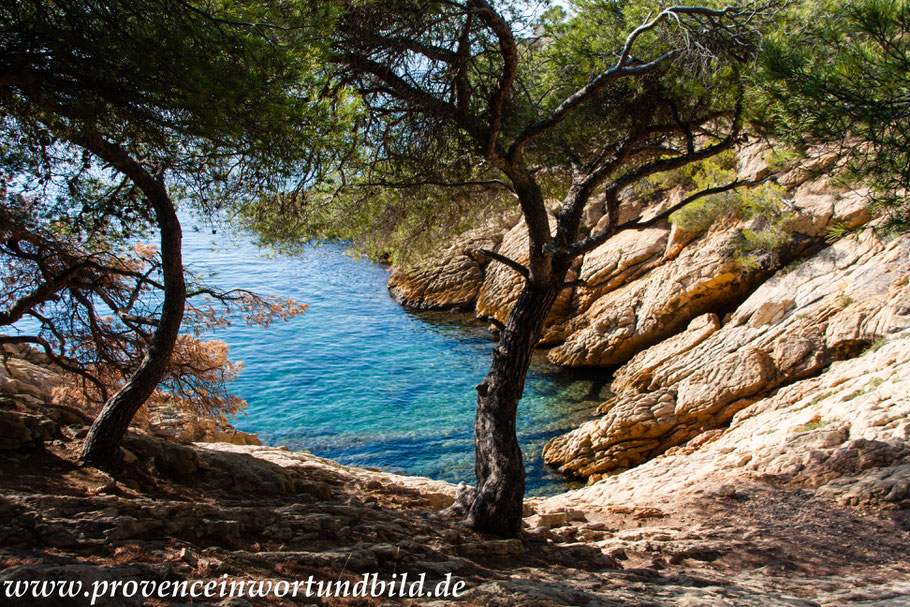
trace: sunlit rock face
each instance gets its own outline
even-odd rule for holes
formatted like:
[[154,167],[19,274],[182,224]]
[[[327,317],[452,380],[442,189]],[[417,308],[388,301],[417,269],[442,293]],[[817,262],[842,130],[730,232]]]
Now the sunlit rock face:
[[[686,232],[665,221],[643,230],[625,230],[577,260],[566,279],[574,285],[562,292],[547,319],[539,345],[550,348],[548,355],[553,363],[568,367],[620,366],[641,351],[684,330],[691,320],[706,313],[725,313],[734,308],[773,273],[773,269],[818,247],[831,224],[858,227],[870,219],[863,192],[839,192],[824,179],[809,179],[809,170],[833,160],[824,156],[778,174],[776,178],[792,198],[780,201],[792,213],[787,225],[792,241],[782,248],[775,263],[759,263],[745,267],[737,253],[744,231],[756,228],[749,222],[728,221],[704,233]],[[476,316],[504,323],[524,284],[518,272],[482,253],[488,249],[525,265],[528,259],[526,225],[521,221],[503,221],[466,233],[432,259],[412,269],[393,269],[389,282],[390,293],[404,306],[416,309],[475,309]],[[620,208],[620,222],[633,220],[643,211],[645,220],[677,202],[683,194],[679,186],[647,204],[630,191],[623,196]],[[755,144],[740,149],[737,168],[742,179],[762,178],[771,172],[765,160],[768,147]],[[601,227],[605,219],[595,203],[585,217],[585,230]]]
[[388,284],[391,295],[405,307],[425,310],[434,309],[473,308],[485,279],[485,270],[491,260],[480,251],[497,249],[502,241],[502,229],[497,227],[485,227],[470,232],[443,251],[436,257],[408,270],[393,267]]
[[612,387],[617,396],[599,407],[600,417],[569,433],[551,440],[545,449],[545,460],[567,473],[588,477],[624,470],[641,463],[708,430],[728,424],[735,415],[775,389],[819,374],[835,360],[852,358],[876,342],[910,326],[910,288],[907,283],[907,268],[900,262],[910,249],[908,239],[884,240],[867,231],[860,239],[843,239],[787,273],[779,273],[762,285],[721,326],[718,318],[710,314],[694,319],[686,330],[636,355],[616,373]]
[[[746,232],[756,229],[756,221],[726,220],[701,233],[687,232],[665,221],[645,229],[624,231],[577,260],[567,280],[574,285],[562,292],[548,318],[540,342],[551,362],[564,367],[617,368],[611,387],[615,396],[598,407],[595,418],[574,431],[551,440],[545,450],[545,460],[568,475],[595,479],[637,466],[704,433],[727,426],[737,414],[782,387],[823,373],[833,362],[857,356],[873,342],[903,327],[906,290],[900,282],[910,269],[905,240],[884,240],[868,232],[830,245],[824,241],[832,227],[859,227],[872,220],[864,191],[842,191],[812,171],[834,162],[834,156],[821,154],[774,176],[788,196],[779,202],[787,208],[788,240],[772,259],[744,265],[740,249]],[[425,267],[408,274],[408,280],[420,284],[416,307],[474,306],[477,316],[504,322],[521,289],[523,278],[506,265],[484,258],[468,245],[473,235],[440,255],[436,268]],[[520,222],[490,237],[487,248],[525,264],[528,258],[526,227]],[[770,176],[766,147],[755,143],[739,150],[737,170],[743,180]],[[651,216],[675,203],[683,194],[676,188],[644,209]],[[634,218],[645,206],[627,192],[621,208],[625,221]],[[389,286],[403,303],[401,273],[395,272]],[[590,212],[584,218],[589,230],[603,223],[602,213]]]

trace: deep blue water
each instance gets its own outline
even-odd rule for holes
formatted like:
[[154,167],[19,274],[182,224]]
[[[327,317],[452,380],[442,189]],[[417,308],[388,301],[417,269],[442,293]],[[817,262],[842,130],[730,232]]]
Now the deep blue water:
[[[290,297],[310,308],[301,316],[263,328],[236,323],[211,335],[229,343],[231,360],[243,362],[243,370],[231,389],[249,403],[246,413],[234,421],[238,429],[259,434],[263,443],[290,447],[348,463],[447,480],[473,482],[473,419],[476,393],[473,387],[485,377],[493,344],[486,327],[465,314],[408,312],[391,299],[385,285],[389,274],[385,267],[346,255],[343,244],[321,244],[307,248],[300,257],[272,256],[241,236],[216,234],[206,228],[195,230],[189,220],[184,230],[184,257],[190,268],[221,288],[243,287],[264,294]],[[518,429],[526,463],[528,495],[550,493],[568,488],[563,478],[543,465],[540,452],[547,439],[574,426],[591,410],[599,387],[594,379],[552,368],[540,355],[533,365],[519,410]]]

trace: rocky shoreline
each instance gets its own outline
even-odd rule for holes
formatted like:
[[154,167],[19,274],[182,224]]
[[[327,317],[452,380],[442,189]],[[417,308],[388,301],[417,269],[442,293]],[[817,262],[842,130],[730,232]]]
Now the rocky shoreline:
[[[754,227],[754,221],[725,220],[700,233],[686,233],[667,220],[647,229],[624,231],[578,261],[571,277],[578,284],[565,290],[551,313],[539,344],[551,362],[564,367],[604,368],[605,375],[615,371],[610,397],[592,413],[596,417],[576,430],[550,440],[544,451],[545,461],[567,474],[593,482],[641,464],[673,448],[723,433],[737,414],[743,416],[784,387],[814,400],[813,384],[801,381],[830,373],[833,361],[850,360],[910,326],[910,237],[879,237],[861,191],[835,189],[826,179],[811,176],[833,158],[822,156],[771,174],[766,147],[757,143],[738,151],[738,174],[741,179],[772,177],[788,198],[779,202],[792,210],[786,221],[787,241],[765,257],[745,265],[737,248]],[[503,323],[521,288],[521,277],[510,268],[482,257],[482,247],[521,261],[527,255],[523,224],[507,225],[470,232],[437,257],[412,270],[393,269],[388,286],[396,300],[415,308],[471,307],[478,317]],[[871,222],[866,230],[829,244],[824,239],[834,227],[858,229]],[[631,217],[645,204],[630,193],[621,209]],[[655,214],[684,194],[676,189],[652,205]],[[596,214],[588,216],[589,229],[595,229],[603,219]]]
[[[451,574],[468,584],[461,600],[313,599],[313,605],[627,605],[652,606],[903,605],[910,588],[910,513],[906,501],[910,467],[905,443],[894,438],[907,427],[907,411],[881,405],[905,396],[899,384],[905,380],[910,333],[904,330],[859,360],[833,364],[832,382],[810,379],[832,395],[808,406],[781,389],[777,403],[756,402],[754,415],[735,417],[728,431],[674,449],[640,466],[580,490],[527,502],[522,540],[478,536],[439,511],[452,503],[457,488],[448,483],[345,466],[305,453],[252,444],[180,442],[153,423],[127,436],[123,472],[111,476],[75,462],[88,418],[44,398],[56,377],[43,365],[10,355],[0,374],[0,458],[4,459],[0,484],[0,585],[18,580],[241,580],[360,579],[365,574],[427,573],[433,582]],[[865,414],[837,419],[838,399],[852,395],[859,384],[870,388],[849,400]],[[248,597],[204,604],[229,606],[302,604],[298,602]],[[95,603],[110,605],[178,605],[184,602],[119,600]],[[15,605],[59,605],[58,601],[16,599]],[[818,414],[834,421],[826,425],[810,423]],[[849,438],[863,431],[871,438]]]
[[[741,273],[732,248],[747,225],[728,225],[689,235],[668,224],[622,235],[585,257],[574,270],[579,286],[566,289],[550,316],[542,343],[552,361],[565,366],[610,366],[613,393],[582,426],[549,442],[544,458],[565,473],[588,479],[588,486],[549,498],[526,500],[523,538],[510,541],[478,535],[444,512],[459,489],[448,483],[338,464],[307,453],[269,447],[229,426],[158,409],[139,421],[124,442],[124,470],[113,476],[77,464],[78,450],[91,414],[54,402],[61,377],[40,354],[25,348],[5,348],[0,368],[0,585],[17,580],[221,580],[294,580],[309,576],[354,581],[369,573],[427,575],[434,582],[452,574],[467,583],[461,599],[310,599],[314,605],[661,606],[907,606],[910,585],[910,238],[882,238],[870,230],[828,245],[822,239],[829,225],[862,225],[871,219],[856,193],[839,193],[793,168],[777,177],[789,185],[795,210],[792,241],[776,262]],[[474,230],[421,268],[392,271],[389,290],[405,306],[426,309],[474,309],[478,316],[502,321],[519,284],[513,272],[484,258],[482,248],[521,258],[523,226],[507,223]],[[760,149],[740,151],[741,175],[767,173]],[[193,605],[300,605],[289,599],[246,597]],[[117,599],[103,605],[178,605],[182,602]],[[13,605],[58,605],[57,599],[18,599]],[[88,604],[79,597],[66,605]]]

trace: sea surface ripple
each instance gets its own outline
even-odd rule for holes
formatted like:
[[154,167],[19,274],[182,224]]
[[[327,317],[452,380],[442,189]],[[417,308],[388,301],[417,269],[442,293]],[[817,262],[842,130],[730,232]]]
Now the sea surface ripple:
[[[476,395],[474,388],[485,376],[494,344],[485,326],[466,314],[409,312],[392,300],[386,287],[387,268],[349,255],[342,243],[324,243],[307,247],[300,255],[290,257],[266,253],[243,236],[184,222],[184,260],[191,270],[223,289],[243,287],[259,293],[289,297],[309,307],[303,315],[264,327],[247,327],[239,321],[210,335],[229,344],[231,360],[243,362],[243,369],[231,390],[248,402],[247,410],[233,422],[238,429],[257,433],[265,444],[283,445],[346,463],[452,481],[473,482],[473,419]],[[605,380],[557,369],[536,355],[519,409],[518,430],[526,465],[528,495],[550,494],[567,489],[570,484],[543,464],[540,452],[547,439],[575,426],[590,412]]]

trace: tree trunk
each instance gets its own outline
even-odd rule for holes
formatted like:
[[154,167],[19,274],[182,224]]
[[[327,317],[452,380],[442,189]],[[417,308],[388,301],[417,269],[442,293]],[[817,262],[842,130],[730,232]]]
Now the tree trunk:
[[559,293],[564,272],[556,272],[560,279],[539,287],[527,282],[512,310],[494,353],[490,371],[482,383],[477,386],[478,396],[475,423],[475,470],[477,481],[476,490],[467,518],[468,524],[476,530],[506,537],[519,537],[521,528],[525,479],[522,456],[516,433],[516,416],[518,403],[521,397],[533,350],[539,338],[545,320]]
[[148,349],[138,368],[121,389],[109,399],[94,422],[83,445],[80,459],[101,468],[112,468],[119,460],[119,447],[130,423],[139,409],[153,393],[164,374],[179,333],[184,311],[186,290],[183,272],[180,223],[163,181],[155,178],[154,193],[148,191],[148,182],[144,189],[155,209],[160,236],[164,290],[164,299],[158,324],[151,338]]

